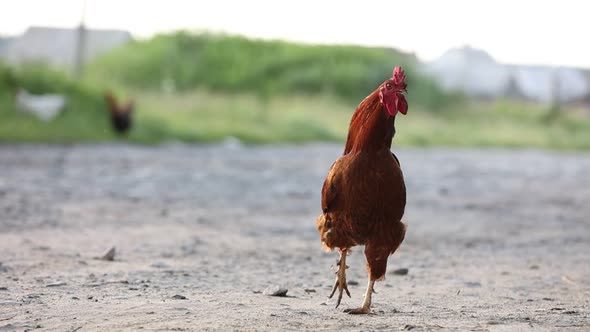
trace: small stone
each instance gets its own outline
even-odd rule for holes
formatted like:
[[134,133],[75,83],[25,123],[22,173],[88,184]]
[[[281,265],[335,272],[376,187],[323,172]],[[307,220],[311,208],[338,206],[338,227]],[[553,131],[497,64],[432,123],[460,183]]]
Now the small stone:
[[465,282],[465,285],[468,287],[475,288],[480,287],[483,285],[479,282]]
[[402,275],[407,275],[409,271],[409,269],[407,268],[399,268],[401,269],[397,269],[392,272],[392,274],[397,275],[404,276]]
[[351,280],[346,283],[349,285],[355,286],[360,284],[359,283],[359,282],[355,280]]
[[79,298],[75,296],[74,296],[70,298],[74,300],[79,300]]
[[303,290],[307,293],[316,293],[316,290],[314,289],[305,289]]
[[8,272],[9,270],[10,269],[6,266],[2,264],[4,263],[0,262],[0,272]]
[[152,266],[150,267],[162,269],[170,268],[170,265],[167,264],[162,262],[157,262],[150,265]]
[[534,270],[538,270],[539,268],[539,266],[535,264],[533,266],[532,264],[529,268],[529,269]]
[[0,286],[0,291],[6,291],[9,289],[7,287],[3,286],[1,288]]
[[182,295],[177,294],[173,296],[172,295],[172,299],[181,300],[187,300],[187,297],[186,297]]
[[100,258],[101,260],[110,261],[114,261],[115,257],[115,247],[112,247],[107,253]]
[[277,285],[271,285],[266,288],[263,292],[264,295],[271,296],[284,297],[287,295],[288,289]]
[[56,283],[51,283],[46,285],[45,287],[58,287],[67,285],[67,283],[63,282],[54,282]]

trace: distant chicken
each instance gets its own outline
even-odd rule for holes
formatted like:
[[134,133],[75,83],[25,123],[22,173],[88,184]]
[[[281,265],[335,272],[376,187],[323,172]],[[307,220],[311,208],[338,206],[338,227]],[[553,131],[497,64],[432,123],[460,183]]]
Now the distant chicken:
[[34,115],[44,121],[49,121],[56,117],[63,109],[66,104],[66,97],[58,94],[51,94],[35,95],[30,93],[23,88],[17,90],[15,99],[16,107],[20,110]]
[[340,255],[336,280],[330,298],[339,290],[336,308],[340,305],[344,290],[350,298],[346,277],[346,257],[350,248],[359,245],[365,245],[365,255],[367,260],[368,284],[361,308],[345,310],[352,314],[366,314],[370,313],[372,295],[375,281],[383,279],[385,275],[388,257],[395,252],[405,238],[406,226],[402,221],[406,202],[406,190],[403,175],[397,157],[390,151],[392,139],[395,133],[394,121],[398,112],[407,114],[408,104],[405,98],[406,85],[404,71],[398,66],[393,69],[393,77],[385,81],[360,103],[352,117],[344,152],[342,156],[334,162],[323,184],[321,205],[323,212],[316,221],[322,243],[330,250],[338,248]]
[[109,112],[111,117],[111,121],[113,128],[117,133],[121,134],[125,134],[132,126],[132,120],[135,103],[132,99],[123,104],[119,104],[117,100],[112,92],[109,91],[105,93],[105,99],[109,108]]

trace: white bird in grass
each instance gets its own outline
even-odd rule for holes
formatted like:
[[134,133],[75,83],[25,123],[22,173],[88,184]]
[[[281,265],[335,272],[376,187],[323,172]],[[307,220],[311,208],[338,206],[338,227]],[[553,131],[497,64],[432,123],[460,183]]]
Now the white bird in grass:
[[58,94],[53,94],[35,95],[30,93],[23,89],[19,89],[16,95],[16,104],[17,108],[24,112],[30,113],[36,116],[43,121],[49,121],[59,114],[60,111],[65,107],[66,101],[66,97]]

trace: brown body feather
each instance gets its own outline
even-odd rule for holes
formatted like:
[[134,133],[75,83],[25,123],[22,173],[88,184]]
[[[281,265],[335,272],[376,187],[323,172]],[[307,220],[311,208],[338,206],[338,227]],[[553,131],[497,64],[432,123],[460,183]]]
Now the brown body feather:
[[406,190],[402,171],[395,155],[390,151],[392,139],[395,133],[394,123],[395,117],[390,117],[383,111],[377,89],[360,103],[351,120],[348,136],[343,155],[332,166],[322,187],[322,206],[323,214],[318,217],[317,224],[323,244],[330,249],[338,248],[345,249],[358,245],[365,245],[365,252],[371,281],[380,279],[385,275],[388,256],[395,252],[403,240],[406,232],[406,225],[401,222],[404,213],[406,201]]

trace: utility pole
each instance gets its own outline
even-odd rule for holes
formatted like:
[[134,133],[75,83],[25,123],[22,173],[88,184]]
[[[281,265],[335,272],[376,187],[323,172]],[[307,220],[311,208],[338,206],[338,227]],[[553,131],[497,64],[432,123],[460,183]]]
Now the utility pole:
[[558,72],[559,68],[553,68],[552,74],[551,85],[551,97],[552,97],[550,109],[550,117],[553,118],[557,116],[560,112],[561,101],[560,90],[560,80]]
[[77,80],[81,80],[83,75],[85,58],[86,42],[87,32],[86,34],[85,22],[86,14],[87,0],[82,0],[82,13],[81,20],[79,26],[77,30],[76,51],[75,56],[75,62],[74,75]]
[[553,67],[550,75],[551,75],[548,83],[549,87],[550,99],[548,103],[548,110],[544,116],[544,120],[548,121],[552,121],[556,119],[560,115],[561,107],[560,86],[561,84],[559,74],[559,67]]

